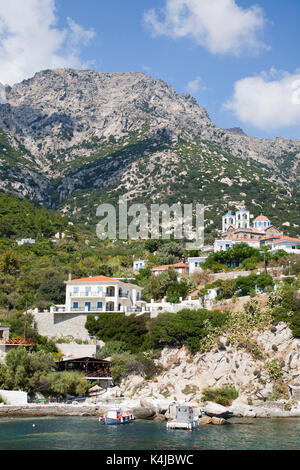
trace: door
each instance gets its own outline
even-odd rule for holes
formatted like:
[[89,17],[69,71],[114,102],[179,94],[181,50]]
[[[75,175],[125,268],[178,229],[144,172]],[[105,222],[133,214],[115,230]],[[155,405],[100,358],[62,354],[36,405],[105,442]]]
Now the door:
[[91,309],[91,302],[85,302],[85,307],[87,307],[87,310],[90,311]]

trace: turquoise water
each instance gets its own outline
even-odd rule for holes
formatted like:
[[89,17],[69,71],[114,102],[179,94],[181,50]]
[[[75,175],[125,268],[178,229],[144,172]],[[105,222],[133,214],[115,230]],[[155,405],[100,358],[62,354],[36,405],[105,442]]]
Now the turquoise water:
[[63,417],[59,418],[0,418],[0,449],[15,450],[137,450],[300,450],[300,419],[232,419],[230,426],[203,426],[193,432],[168,430],[165,423],[146,421],[139,421],[123,426],[106,426],[98,424],[97,418],[85,417]]

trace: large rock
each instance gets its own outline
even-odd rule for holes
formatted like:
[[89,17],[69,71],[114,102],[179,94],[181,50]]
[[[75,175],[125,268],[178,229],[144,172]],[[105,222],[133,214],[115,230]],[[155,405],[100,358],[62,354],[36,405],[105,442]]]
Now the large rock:
[[206,406],[204,408],[206,415],[213,417],[223,418],[227,419],[232,417],[233,415],[232,411],[221,405],[211,402],[207,402]]
[[136,419],[150,420],[154,419],[154,418],[156,414],[154,410],[149,408],[143,407],[137,407],[132,410],[135,418]]
[[211,424],[216,425],[223,425],[230,424],[223,418],[212,417],[211,420]]
[[153,410],[155,414],[159,413],[159,408],[153,404],[153,403],[149,401],[144,399],[140,399],[140,404],[142,408],[147,408]]
[[206,416],[201,418],[200,419],[200,425],[207,425],[212,423],[212,418],[208,416]]
[[166,421],[167,419],[165,415],[158,413],[157,415],[156,413],[154,420],[157,421]]

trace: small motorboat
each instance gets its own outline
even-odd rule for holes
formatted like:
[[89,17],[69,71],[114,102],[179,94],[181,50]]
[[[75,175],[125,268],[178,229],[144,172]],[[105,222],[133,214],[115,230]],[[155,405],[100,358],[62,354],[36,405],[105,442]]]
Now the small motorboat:
[[129,410],[125,410],[124,412],[119,408],[115,408],[117,409],[112,409],[107,411],[105,415],[99,417],[99,424],[114,425],[127,424],[133,421],[134,417],[132,413],[131,414]]

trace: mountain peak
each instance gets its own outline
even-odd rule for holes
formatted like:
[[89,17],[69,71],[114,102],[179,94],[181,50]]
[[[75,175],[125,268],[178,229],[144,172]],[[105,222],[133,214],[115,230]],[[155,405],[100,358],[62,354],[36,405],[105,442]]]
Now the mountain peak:
[[229,133],[234,135],[245,136],[247,137],[247,134],[239,127],[235,127],[233,128],[225,129],[227,133]]

